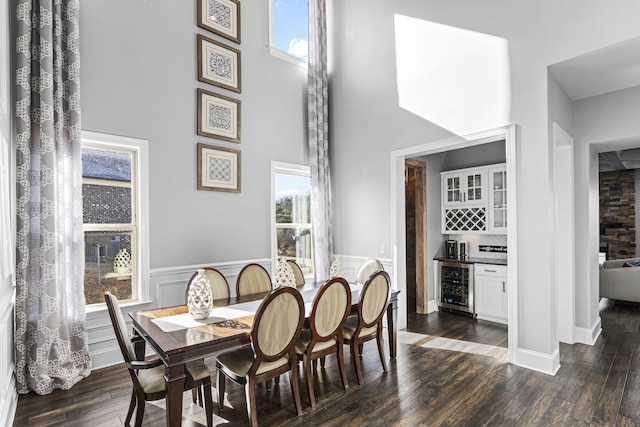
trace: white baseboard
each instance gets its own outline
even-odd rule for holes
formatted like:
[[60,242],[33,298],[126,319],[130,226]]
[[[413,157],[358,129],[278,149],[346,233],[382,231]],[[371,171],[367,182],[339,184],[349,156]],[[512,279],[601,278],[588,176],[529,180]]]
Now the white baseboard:
[[589,345],[594,345],[597,339],[600,335],[602,331],[601,326],[601,320],[599,315],[596,320],[590,328],[574,328],[574,336],[577,344],[578,343]]
[[547,354],[524,349],[516,349],[516,365],[539,372],[550,375],[555,375],[560,368],[559,355],[559,348],[556,348],[552,354]]
[[430,300],[428,301],[427,314],[438,311],[438,307],[436,302],[434,301],[436,300]]
[[14,422],[18,399],[18,394],[16,391],[15,377],[12,374],[10,382],[9,391],[2,400],[2,406],[0,409],[0,425],[12,426]]

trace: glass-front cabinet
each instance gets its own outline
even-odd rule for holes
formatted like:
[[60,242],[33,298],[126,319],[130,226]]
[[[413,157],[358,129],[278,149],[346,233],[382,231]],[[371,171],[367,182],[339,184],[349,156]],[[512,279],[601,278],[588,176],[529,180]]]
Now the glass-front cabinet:
[[475,168],[462,171],[443,172],[442,176],[443,190],[443,204],[446,206],[471,205],[483,204],[486,200],[486,168],[476,169]]
[[507,228],[507,188],[506,165],[500,165],[495,167],[489,168],[490,186],[490,195],[489,208],[491,212],[490,230],[497,232],[506,232]]

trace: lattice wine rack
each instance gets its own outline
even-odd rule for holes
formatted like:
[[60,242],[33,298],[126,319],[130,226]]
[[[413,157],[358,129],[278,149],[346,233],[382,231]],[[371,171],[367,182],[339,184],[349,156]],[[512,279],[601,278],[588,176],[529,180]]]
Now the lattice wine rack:
[[444,227],[445,231],[487,231],[486,216],[486,207],[477,207],[475,208],[457,208],[445,209],[444,222]]

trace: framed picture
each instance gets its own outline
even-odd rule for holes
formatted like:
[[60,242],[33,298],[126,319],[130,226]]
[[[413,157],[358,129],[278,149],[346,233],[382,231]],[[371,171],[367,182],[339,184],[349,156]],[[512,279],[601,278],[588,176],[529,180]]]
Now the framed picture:
[[198,34],[197,39],[198,61],[198,80],[204,82],[209,83],[236,92],[241,92],[241,72],[240,67],[241,55],[239,50],[232,48],[204,36]]
[[198,26],[202,28],[210,31],[234,42],[240,44],[240,2],[237,0],[198,0]]
[[211,137],[233,142],[240,142],[240,112],[241,102],[237,100],[200,89],[198,89],[198,127],[197,131],[198,135]]
[[241,188],[240,184],[241,172],[240,174],[241,156],[241,151],[199,143],[198,142],[197,147],[198,152],[197,157],[197,186],[198,190],[205,190],[229,192],[240,192]]

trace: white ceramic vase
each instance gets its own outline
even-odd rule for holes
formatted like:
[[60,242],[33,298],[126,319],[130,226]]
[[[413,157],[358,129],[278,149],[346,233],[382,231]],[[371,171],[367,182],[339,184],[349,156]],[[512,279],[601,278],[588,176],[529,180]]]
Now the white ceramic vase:
[[212,309],[213,297],[210,282],[204,274],[204,269],[199,269],[196,276],[190,285],[187,300],[187,304],[190,315],[196,320],[205,319],[208,317]]
[[295,276],[293,270],[289,264],[285,259],[280,259],[277,265],[275,279],[275,288],[286,286],[295,287],[296,285]]
[[340,277],[344,278],[345,276],[345,272],[344,267],[341,262],[339,258],[335,258],[330,267],[330,277],[333,278]]

